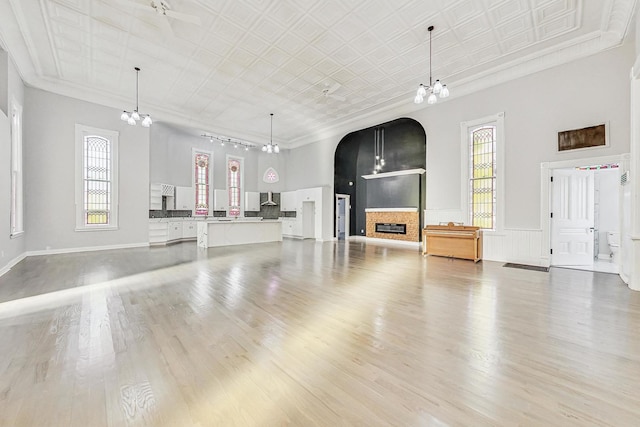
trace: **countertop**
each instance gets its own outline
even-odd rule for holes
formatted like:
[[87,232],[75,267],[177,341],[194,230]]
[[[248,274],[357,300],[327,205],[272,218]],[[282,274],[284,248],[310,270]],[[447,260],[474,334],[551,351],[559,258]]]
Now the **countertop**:
[[282,222],[282,218],[274,219],[263,219],[260,217],[244,217],[240,218],[218,217],[164,217],[162,218],[149,218],[149,222],[155,223],[160,222],[181,222],[186,221],[209,222],[218,222],[225,223],[232,222],[236,223],[257,222]]

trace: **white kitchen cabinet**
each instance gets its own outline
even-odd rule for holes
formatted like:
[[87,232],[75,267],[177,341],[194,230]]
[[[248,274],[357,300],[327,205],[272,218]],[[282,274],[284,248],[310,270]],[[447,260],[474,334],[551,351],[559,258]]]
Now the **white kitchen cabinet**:
[[224,211],[228,210],[228,193],[226,189],[222,190],[218,189],[214,189],[214,209],[212,210],[219,211]]
[[149,197],[150,195],[149,206],[149,210],[162,210],[162,184],[158,183],[150,183],[150,190]]
[[244,211],[254,211],[256,212],[260,211],[260,192],[245,192],[245,204]]
[[195,208],[195,192],[193,187],[181,187],[177,186],[175,189],[175,210],[188,210],[193,211]]
[[158,244],[162,244],[166,243],[167,239],[168,231],[168,223],[165,221],[154,219],[150,219],[149,224],[149,241],[150,245]]
[[282,218],[282,232],[283,236],[299,238],[303,237],[302,236],[302,222],[297,218],[288,218],[284,217],[286,218]]
[[280,196],[280,211],[296,211],[297,199],[297,191],[290,191],[288,192],[282,192]]
[[195,239],[197,236],[197,225],[195,220],[189,220],[183,222],[182,235],[182,239]]
[[168,222],[168,230],[167,241],[171,241],[175,240],[182,239],[183,226],[183,222],[181,221],[172,221]]
[[162,196],[169,196],[173,197],[175,194],[175,187],[174,185],[166,184],[161,184]]

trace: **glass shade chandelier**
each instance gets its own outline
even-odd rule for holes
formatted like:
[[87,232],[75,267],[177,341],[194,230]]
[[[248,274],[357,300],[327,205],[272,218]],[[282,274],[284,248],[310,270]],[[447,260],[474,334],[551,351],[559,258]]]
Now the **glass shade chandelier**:
[[374,131],[374,168],[372,173],[375,174],[379,173],[385,165],[384,152],[384,128],[375,128]]
[[152,124],[152,120],[149,114],[143,114],[139,113],[138,100],[139,102],[139,74],[140,68],[135,66],[136,76],[136,105],[135,109],[131,112],[124,110],[120,116],[121,120],[126,121],[130,125],[135,126],[137,122],[142,119],[142,123],[141,123],[143,127],[148,127]]
[[434,26],[428,26],[429,36],[429,85],[427,86],[421,83],[418,88],[414,99],[414,103],[419,104],[423,102],[426,96],[428,104],[436,104],[439,95],[440,98],[445,98],[449,96],[449,91],[446,85],[441,83],[438,79],[433,84],[432,79],[432,31],[434,30]]
[[267,144],[263,145],[262,150],[262,151],[270,154],[275,153],[277,153],[276,154],[280,152],[279,146],[277,144],[273,144],[272,138],[273,132],[273,113],[270,113],[271,119],[271,127],[270,142]]

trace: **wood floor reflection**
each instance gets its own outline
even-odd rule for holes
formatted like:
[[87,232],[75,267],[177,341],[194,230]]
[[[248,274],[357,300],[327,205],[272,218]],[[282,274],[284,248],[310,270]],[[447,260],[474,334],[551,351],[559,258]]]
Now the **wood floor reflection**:
[[640,426],[640,293],[631,292],[616,275],[553,268],[549,273],[503,268],[500,263],[463,261],[421,256],[417,250],[348,243],[285,240],[281,243],[199,250],[190,242],[163,248],[122,250],[28,258],[0,279],[0,426],[309,426],[586,425]]

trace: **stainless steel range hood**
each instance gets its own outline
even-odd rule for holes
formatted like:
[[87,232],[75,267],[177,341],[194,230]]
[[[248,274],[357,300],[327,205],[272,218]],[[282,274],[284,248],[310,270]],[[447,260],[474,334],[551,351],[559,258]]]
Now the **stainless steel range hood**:
[[268,193],[267,191],[267,199],[266,201],[261,203],[261,206],[277,206],[278,204],[273,201],[273,194],[270,190]]

